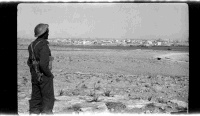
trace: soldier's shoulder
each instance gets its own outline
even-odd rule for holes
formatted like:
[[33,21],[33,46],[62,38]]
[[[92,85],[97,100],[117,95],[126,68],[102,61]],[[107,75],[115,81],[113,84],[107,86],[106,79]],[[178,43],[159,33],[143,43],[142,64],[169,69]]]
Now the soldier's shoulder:
[[43,40],[38,40],[34,43],[38,46],[43,46],[48,44],[46,41],[46,40],[41,39]]
[[48,46],[49,42],[46,40],[41,40],[40,45],[41,46]]
[[41,46],[39,48],[47,50],[49,50],[49,45],[48,47],[49,42],[46,40],[41,40],[41,42],[39,46]]
[[44,44],[48,44],[50,43],[46,40],[44,38],[41,42]]

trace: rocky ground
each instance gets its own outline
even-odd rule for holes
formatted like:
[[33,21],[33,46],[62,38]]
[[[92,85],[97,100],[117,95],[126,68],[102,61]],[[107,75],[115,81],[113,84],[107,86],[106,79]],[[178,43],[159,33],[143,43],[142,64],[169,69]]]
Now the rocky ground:
[[[169,113],[182,111],[186,112],[188,108],[188,99],[189,77],[189,53],[182,53],[170,51],[140,50],[94,50],[62,48],[50,47],[52,51],[52,56],[54,56],[53,66],[54,82],[55,95],[56,99],[53,111],[56,114],[62,114],[76,112],[76,113],[95,112],[129,113]],[[31,78],[28,66],[26,64],[28,56],[28,51],[18,49],[18,110],[19,114],[27,114],[29,107],[28,100],[30,99],[31,89]],[[27,48],[27,46],[18,46],[18,48],[22,47]]]

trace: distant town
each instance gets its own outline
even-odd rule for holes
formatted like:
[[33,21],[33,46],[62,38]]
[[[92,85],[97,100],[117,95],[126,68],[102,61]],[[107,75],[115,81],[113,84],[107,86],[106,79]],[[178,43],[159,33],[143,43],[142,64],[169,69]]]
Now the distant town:
[[171,39],[166,40],[158,39],[152,40],[130,39],[116,40],[118,39],[107,40],[103,40],[95,39],[97,40],[87,39],[65,39],[61,38],[63,39],[48,39],[49,43],[53,45],[91,45],[108,46],[189,46],[189,42],[187,41],[169,40]]

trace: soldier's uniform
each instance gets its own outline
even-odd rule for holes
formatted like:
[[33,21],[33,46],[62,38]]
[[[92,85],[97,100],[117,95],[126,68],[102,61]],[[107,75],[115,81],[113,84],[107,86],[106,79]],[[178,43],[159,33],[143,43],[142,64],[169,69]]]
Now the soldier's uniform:
[[48,45],[49,43],[46,39],[42,38],[37,38],[36,40],[32,42],[32,46],[36,60],[39,61],[39,68],[41,73],[43,73],[42,80],[40,83],[37,79],[37,75],[32,65],[32,52],[31,45],[28,46],[29,56],[27,63],[30,68],[31,77],[32,87],[32,91],[31,98],[29,101],[29,109],[30,114],[41,114],[39,113],[51,114],[53,109],[55,97],[54,96],[53,79],[54,77],[49,68],[49,60],[50,62],[49,56],[51,56],[51,52]]

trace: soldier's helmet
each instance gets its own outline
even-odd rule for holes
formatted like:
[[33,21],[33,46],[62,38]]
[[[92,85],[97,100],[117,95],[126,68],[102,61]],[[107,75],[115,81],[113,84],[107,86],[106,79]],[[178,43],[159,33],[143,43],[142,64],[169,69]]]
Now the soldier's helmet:
[[46,32],[49,26],[48,24],[41,23],[37,25],[34,30],[35,34],[35,37],[38,37]]

